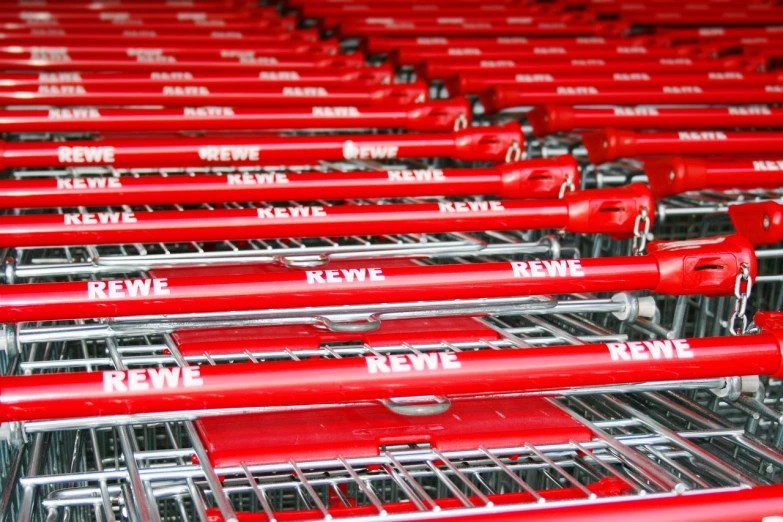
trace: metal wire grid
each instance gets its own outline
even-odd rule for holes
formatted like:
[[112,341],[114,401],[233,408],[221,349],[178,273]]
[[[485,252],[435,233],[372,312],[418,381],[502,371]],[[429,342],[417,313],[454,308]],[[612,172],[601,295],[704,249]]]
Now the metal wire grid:
[[[607,493],[601,484],[614,481],[613,495],[656,495],[779,483],[783,475],[783,454],[776,438],[781,431],[779,382],[768,383],[763,400],[745,397],[716,400],[705,389],[722,387],[724,379],[706,381],[617,387],[600,390],[562,390],[552,399],[594,434],[591,442],[533,446],[522,441],[515,448],[480,448],[446,453],[425,445],[383,448],[379,456],[312,462],[287,461],[268,465],[213,468],[192,424],[197,415],[190,412],[29,423],[25,427],[28,443],[14,451],[13,459],[24,464],[14,478],[9,514],[17,520],[57,520],[71,517],[104,520],[203,520],[219,511],[229,520],[234,512],[262,512],[272,519],[277,512],[298,511],[302,520],[353,515],[358,519],[379,517],[404,520],[453,514],[475,509],[504,510],[506,501],[535,508],[558,504],[553,500],[537,505],[544,491],[567,488],[572,502],[593,502]],[[378,353],[398,353],[417,350],[503,349],[624,339],[628,338],[576,317],[554,316],[551,321],[536,317],[495,319],[485,324],[506,333],[500,341],[480,341],[473,346],[394,346]],[[332,347],[325,344],[314,357],[361,356],[367,352],[350,343]],[[111,365],[120,369],[137,363],[136,353],[109,346]],[[771,413],[758,420],[747,410],[764,408]],[[270,358],[301,358],[304,353],[270,354]],[[31,372],[70,371],[66,368],[26,368]],[[631,393],[623,396],[595,395],[600,391]],[[59,359],[58,346],[51,346],[53,360]],[[99,369],[104,362],[96,361],[87,370]],[[578,337],[565,330],[582,330]],[[347,509],[360,506],[358,514]]]

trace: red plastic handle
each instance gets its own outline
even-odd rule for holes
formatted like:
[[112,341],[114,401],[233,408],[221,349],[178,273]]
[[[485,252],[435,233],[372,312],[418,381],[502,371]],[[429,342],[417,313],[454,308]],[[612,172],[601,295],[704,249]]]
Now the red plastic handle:
[[441,63],[437,61],[429,61],[417,67],[417,74],[430,80],[449,78],[458,74],[478,74],[483,75],[510,74],[530,74],[545,73],[582,74],[581,71],[591,74],[598,72],[624,72],[633,73],[642,70],[647,73],[706,73],[724,70],[749,72],[763,70],[766,66],[766,60],[758,57],[750,57],[715,59],[703,59],[684,57],[646,61],[635,60],[581,59],[558,60],[553,57],[549,62],[531,64],[523,61],[505,60],[479,60],[472,63]]
[[678,132],[640,133],[625,129],[604,129],[599,131],[585,133],[582,137],[590,162],[596,164],[623,158],[642,156],[693,155],[733,154],[742,155],[779,154],[783,145],[783,132],[682,131]]
[[708,189],[724,190],[731,189],[743,189],[776,188],[783,185],[783,161],[764,159],[744,159],[718,160],[682,157],[646,161],[643,167],[651,188],[657,199],[689,191],[696,191]]
[[268,208],[137,212],[102,212],[0,216],[0,247],[51,246],[77,244],[109,244],[157,242],[209,241],[328,236],[332,237],[416,233],[466,232],[470,231],[555,228],[580,233],[606,233],[618,237],[631,237],[634,232],[635,221],[643,207],[653,213],[654,202],[648,188],[641,183],[625,187],[569,193],[562,199],[534,201],[492,201],[375,205],[297,206]]
[[215,85],[219,86],[234,85],[241,87],[287,86],[301,84],[312,86],[378,85],[391,83],[394,73],[393,69],[390,65],[384,64],[376,67],[370,67],[317,70],[287,71],[281,70],[254,72],[236,72],[228,74],[191,72],[187,71],[140,73],[115,73],[111,74],[67,72],[44,72],[37,74],[4,74],[2,86],[4,90],[16,90],[20,88],[32,88],[35,92],[43,85],[73,85],[80,84],[86,87],[109,85],[157,87],[161,92],[166,85]]
[[[11,2],[0,4],[0,12],[41,12],[60,13],[75,12],[82,13],[88,10],[99,12],[106,11],[139,11],[144,13],[159,12],[214,11],[218,12],[225,11],[228,7],[239,10],[240,6],[232,6],[232,2],[226,1],[220,1],[190,0],[186,2],[176,2],[170,3],[164,2],[132,1],[112,0],[108,2],[85,1],[81,2],[64,0],[36,0],[31,4],[25,5],[24,2]],[[259,16],[276,15],[277,11],[271,8],[255,7],[250,11]]]
[[510,350],[420,354],[262,363],[228,364],[167,369],[138,369],[126,371],[82,372],[6,377],[0,378],[0,421],[25,421],[205,409],[325,404],[383,399],[402,396],[490,394],[687,379],[717,378],[732,375],[780,375],[783,354],[779,329],[752,336],[703,338],[536,348]]
[[530,111],[526,115],[535,135],[540,137],[559,132],[568,132],[576,130],[598,129],[608,127],[627,129],[687,129],[754,128],[783,128],[783,109],[761,105],[754,106],[737,106],[717,108],[691,107],[666,108],[648,107],[580,108],[560,106],[545,106],[537,107]]
[[33,208],[86,206],[192,204],[240,201],[300,201],[428,196],[465,196],[486,194],[515,199],[557,199],[562,186],[569,178],[575,186],[579,186],[579,167],[571,156],[559,156],[554,158],[528,160],[489,168],[453,169],[391,170],[387,172],[310,173],[297,174],[283,173],[239,173],[220,176],[207,175],[158,177],[86,178],[0,180],[0,208]]
[[783,85],[749,86],[741,86],[685,85],[674,84],[667,86],[621,86],[599,87],[594,85],[572,86],[542,86],[534,90],[516,86],[501,85],[484,92],[480,97],[483,106],[488,112],[493,113],[504,109],[523,106],[533,106],[549,104],[560,105],[626,105],[677,104],[737,104],[778,103],[783,102]]
[[172,84],[161,87],[137,85],[131,89],[115,84],[89,86],[79,85],[43,85],[27,88],[12,87],[13,91],[0,90],[0,105],[109,106],[136,105],[141,98],[148,105],[173,106],[197,106],[201,105],[271,107],[301,107],[319,105],[381,106],[386,105],[404,105],[422,102],[427,99],[428,87],[425,82],[383,86],[335,87],[313,86],[292,86],[238,85],[231,86],[213,85],[182,85]]
[[17,284],[0,286],[0,307],[6,322],[46,321],[98,317],[121,317],[163,314],[211,313],[272,308],[278,309],[323,306],[559,294],[634,291],[644,290],[673,295],[733,295],[737,276],[747,264],[752,278],[756,275],[755,253],[751,244],[738,235],[676,242],[653,242],[644,256],[564,260],[377,268],[370,265],[365,268],[329,270],[298,270],[275,274],[229,274],[219,277],[212,276],[56,283]]
[[0,32],[26,32],[32,29],[61,29],[67,31],[104,33],[108,35],[115,34],[120,34],[124,31],[159,31],[188,35],[209,34],[216,30],[223,31],[239,31],[256,32],[261,30],[278,31],[289,31],[294,29],[296,25],[295,17],[272,19],[260,19],[251,21],[233,22],[213,21],[181,20],[169,22],[146,22],[136,19],[112,21],[102,24],[72,21],[60,23],[0,23]]
[[475,59],[500,61],[507,60],[523,63],[549,63],[554,58],[560,61],[567,59],[623,59],[628,60],[637,57],[646,61],[683,57],[696,57],[701,56],[710,58],[712,50],[701,47],[655,48],[625,44],[610,47],[566,47],[551,45],[541,45],[534,47],[483,50],[478,48],[465,48],[453,47],[438,49],[403,48],[394,53],[394,59],[397,64],[413,65],[425,61],[433,60],[445,63],[467,63],[474,63]]
[[451,133],[407,135],[368,135],[364,134],[333,136],[232,138],[183,138],[160,140],[137,140],[105,139],[98,141],[70,141],[65,144],[47,142],[35,143],[7,143],[3,145],[1,168],[103,165],[119,168],[140,168],[187,167],[225,165],[257,165],[328,160],[385,159],[403,158],[446,157],[468,161],[483,161],[506,162],[513,159],[514,152],[524,148],[524,138],[518,123],[510,122],[502,126],[474,127]]
[[235,44],[210,40],[193,45],[163,46],[152,47],[127,45],[128,43],[108,44],[101,47],[83,46],[72,44],[65,46],[0,46],[0,58],[5,59],[32,60],[56,56],[67,57],[72,60],[129,60],[136,61],[138,56],[147,56],[151,60],[158,56],[172,57],[176,61],[201,60],[224,60],[251,59],[259,57],[295,57],[301,55],[333,55],[339,53],[339,43],[335,40],[326,40],[319,42],[283,42],[258,46]]
[[[365,45],[369,53],[385,53],[398,49],[442,49],[455,48],[459,49],[470,48],[482,50],[499,50],[512,48],[543,47],[554,46],[558,47],[589,48],[602,47],[608,45],[658,45],[663,46],[670,45],[670,39],[657,35],[651,36],[630,36],[623,38],[615,38],[598,36],[578,37],[542,38],[519,36],[502,36],[493,38],[461,37],[433,37],[423,36],[415,38],[409,38],[378,36],[368,36]],[[463,51],[459,54],[469,55]]]
[[[271,43],[288,41],[315,42],[319,40],[319,33],[317,29],[300,29],[282,32],[274,31],[255,32],[223,31],[217,28],[209,34],[189,35],[156,31],[130,30],[111,34],[108,38],[114,41],[126,44],[130,47],[141,44],[147,46],[183,45],[210,42],[215,44],[246,45],[263,45]],[[32,29],[28,31],[0,32],[0,42],[4,45],[93,45],[105,43],[108,37],[104,34],[96,34],[92,32],[67,31],[63,29]]]
[[767,201],[756,203],[744,203],[729,206],[729,215],[738,233],[757,246],[774,244],[783,241],[783,205],[774,201]]
[[324,68],[364,67],[364,56],[356,54],[312,59],[300,58],[271,59],[266,56],[259,60],[237,61],[226,60],[173,62],[165,57],[158,58],[142,56],[138,57],[141,61],[109,60],[77,60],[63,61],[40,59],[42,60],[24,60],[0,59],[0,67],[4,70],[58,72],[62,71],[73,72],[104,72],[108,71],[127,72],[149,72],[164,71],[187,72],[219,72],[232,73],[244,71],[308,70]]
[[271,108],[266,109],[214,106],[171,109],[54,108],[46,110],[26,110],[0,111],[0,132],[99,132],[103,133],[124,132],[134,128],[156,131],[258,130],[396,128],[412,131],[435,132],[450,131],[470,124],[471,110],[468,102],[462,97],[402,106],[378,107],[338,106],[321,106],[285,109]]
[[492,87],[500,85],[522,89],[534,89],[546,86],[573,86],[618,87],[626,85],[667,86],[675,82],[682,85],[737,87],[774,85],[780,82],[780,76],[775,73],[746,73],[737,71],[698,73],[677,73],[675,77],[671,74],[649,73],[643,70],[644,65],[640,65],[634,72],[608,72],[603,69],[592,71],[585,71],[580,74],[568,73],[544,73],[494,74],[478,76],[466,74],[459,74],[445,80],[444,83],[450,95],[467,94],[478,94]]
[[382,35],[416,37],[423,35],[434,36],[480,36],[487,37],[524,35],[525,36],[571,36],[578,35],[619,36],[627,31],[628,25],[624,23],[568,23],[560,21],[550,22],[533,22],[529,24],[477,22],[467,22],[463,24],[448,24],[416,23],[408,22],[397,24],[374,24],[360,23],[342,24],[339,28],[340,34],[345,37],[363,37],[373,35]]

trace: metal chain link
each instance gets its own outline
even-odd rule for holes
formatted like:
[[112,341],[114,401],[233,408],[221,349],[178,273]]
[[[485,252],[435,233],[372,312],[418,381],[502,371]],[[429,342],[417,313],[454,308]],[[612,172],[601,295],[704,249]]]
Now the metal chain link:
[[566,178],[562,185],[561,185],[558,198],[562,199],[567,191],[572,193],[576,188],[573,182],[572,176],[568,175]]
[[646,207],[642,207],[635,220],[634,227],[634,234],[632,240],[632,255],[643,255],[645,252],[649,233],[651,226],[651,221]]
[[[749,264],[743,263],[737,276],[735,282],[734,295],[736,299],[734,309],[730,317],[728,326],[730,334],[736,336],[746,334],[748,326],[748,320],[746,314],[748,300],[751,294],[753,281],[750,276]],[[743,281],[746,281],[746,287],[744,292],[740,289]],[[739,326],[736,324],[739,320]]]

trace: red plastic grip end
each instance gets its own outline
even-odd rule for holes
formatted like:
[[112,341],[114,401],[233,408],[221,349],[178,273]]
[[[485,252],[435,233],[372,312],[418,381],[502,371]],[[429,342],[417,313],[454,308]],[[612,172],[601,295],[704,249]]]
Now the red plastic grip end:
[[459,130],[470,126],[471,120],[471,110],[469,100],[460,97],[443,100],[434,100],[416,106],[409,112],[409,122],[407,128],[414,131],[427,132],[452,131]]
[[518,160],[525,148],[524,136],[518,122],[512,121],[501,126],[479,127],[470,128],[457,132],[455,158],[464,161],[488,161],[508,162]]
[[416,103],[421,103],[427,101],[429,90],[427,84],[421,80],[410,84],[398,84],[390,87],[389,100],[404,105],[408,105]]
[[574,186],[579,187],[579,167],[575,159],[567,154],[559,157],[526,160],[507,164],[499,167],[501,173],[502,185],[501,191],[498,195],[504,198],[515,199],[543,199],[558,198],[564,184],[569,177]]
[[558,132],[567,132],[573,130],[574,113],[572,107],[556,106],[541,106],[533,109],[526,114],[527,119],[533,130],[533,134],[537,137],[543,137]]
[[742,265],[748,265],[750,277],[755,278],[757,271],[755,252],[752,244],[746,239],[738,235],[731,235],[679,241],[656,241],[648,244],[648,254],[656,259],[659,269],[659,282],[654,292],[669,295],[686,295],[701,294],[710,296],[725,295],[733,295],[737,276],[741,273]]
[[754,245],[767,245],[776,243],[783,240],[783,205],[774,201],[740,204],[729,206],[729,215],[737,232],[744,237]]
[[587,152],[588,159],[593,164],[599,164],[621,158],[626,158],[636,156],[636,132],[629,130],[609,128],[587,133],[582,136],[582,140]]
[[567,229],[572,232],[581,233],[599,233],[608,234],[617,239],[632,237],[634,233],[636,220],[643,208],[647,208],[648,216],[652,224],[654,217],[654,199],[648,187],[641,183],[635,183],[624,187],[578,191],[565,194],[564,199],[568,206],[569,222]]
[[645,162],[644,170],[653,193],[657,198],[661,198],[689,191],[705,189],[707,182],[707,166],[705,161],[693,158],[673,157]]

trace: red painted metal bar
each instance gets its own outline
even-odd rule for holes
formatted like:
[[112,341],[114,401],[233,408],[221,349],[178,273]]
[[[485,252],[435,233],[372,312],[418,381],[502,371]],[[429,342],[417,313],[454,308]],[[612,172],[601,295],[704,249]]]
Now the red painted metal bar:
[[24,421],[223,408],[311,405],[382,399],[402,396],[488,394],[687,379],[717,378],[732,375],[769,375],[780,379],[782,358],[781,331],[775,328],[757,335],[535,348],[511,350],[379,356],[373,357],[199,366],[171,369],[141,369],[124,371],[82,372],[0,377],[0,421]]
[[544,86],[534,90],[524,86],[516,86],[500,85],[482,93],[479,97],[485,109],[491,113],[508,108],[549,104],[562,105],[616,105],[687,104],[737,104],[778,103],[783,102],[783,85],[749,86],[712,86],[686,85],[678,84],[674,78],[671,85],[658,87],[642,85],[599,87],[591,85],[577,86]]
[[736,189],[776,188],[783,185],[783,161],[763,158],[733,159],[707,159],[687,157],[676,157],[664,159],[646,161],[643,167],[651,188],[657,199],[689,191],[696,191],[708,189],[722,190]]
[[225,165],[285,164],[285,162],[436,157],[448,157],[468,161],[485,161],[506,162],[513,159],[515,150],[524,149],[524,138],[518,123],[510,122],[502,126],[474,127],[451,133],[435,134],[368,135],[364,134],[329,136],[288,137],[184,138],[160,140],[103,139],[99,141],[70,141],[66,144],[47,142],[5,143],[1,145],[0,168],[102,165],[119,168],[138,168],[187,167]]
[[451,47],[437,50],[414,48],[403,48],[392,53],[392,59],[399,64],[412,65],[431,60],[447,63],[469,63],[477,59],[484,60],[509,60],[525,63],[549,63],[555,56],[557,60],[572,59],[631,59],[638,57],[646,61],[682,57],[709,58],[715,53],[711,48],[704,46],[693,46],[673,48],[653,48],[626,44],[613,47],[606,46],[600,47],[566,47],[550,45],[541,45],[537,47],[483,50],[472,48]]
[[106,317],[125,317],[167,314],[210,313],[263,309],[343,305],[601,292],[646,291],[675,295],[733,295],[737,276],[747,264],[752,278],[756,275],[755,253],[751,244],[738,235],[676,242],[654,242],[648,245],[648,254],[640,256],[547,261],[509,262],[377,268],[370,264],[365,268],[326,270],[295,270],[283,273],[235,274],[124,280],[0,285],[0,309],[7,323]]
[[429,79],[446,79],[458,74],[495,75],[499,73],[510,74],[562,73],[567,74],[593,74],[597,72],[626,72],[633,73],[642,70],[647,73],[706,73],[724,70],[749,72],[763,70],[767,61],[758,57],[727,58],[717,59],[702,59],[683,57],[645,61],[638,60],[578,59],[568,59],[560,61],[553,57],[550,62],[532,64],[511,60],[479,60],[472,63],[442,63],[431,61],[419,65],[416,70],[421,77]]
[[241,31],[254,32],[263,30],[276,31],[291,31],[297,26],[295,16],[275,19],[256,19],[251,21],[233,22],[224,22],[219,20],[202,22],[191,20],[181,20],[169,22],[151,22],[147,23],[142,20],[122,20],[100,24],[85,22],[39,23],[0,23],[0,32],[26,32],[32,29],[62,29],[67,31],[120,33],[127,30],[138,31],[161,31],[186,35],[209,34],[215,30],[226,31]]
[[224,31],[218,28],[208,34],[191,35],[158,31],[142,30],[138,29],[113,32],[107,37],[105,31],[97,34],[93,31],[74,31],[56,28],[34,29],[28,31],[0,32],[0,43],[4,45],[94,45],[104,43],[108,39],[131,46],[142,44],[149,46],[183,45],[207,43],[236,45],[240,43],[244,45],[262,45],[275,42],[291,41],[314,42],[319,41],[319,32],[315,29],[298,29],[294,31],[270,31],[258,32]]
[[783,241],[783,205],[775,201],[767,201],[755,203],[746,203],[729,206],[729,215],[737,232],[757,246],[775,244]]
[[698,156],[727,154],[744,155],[778,155],[783,147],[783,132],[773,132],[690,131],[645,133],[624,129],[605,129],[586,133],[582,137],[590,161],[596,164],[616,159],[643,156],[690,155]]
[[200,60],[204,61],[215,60],[237,60],[243,58],[256,58],[261,56],[280,57],[314,56],[339,53],[339,45],[334,39],[320,42],[284,42],[259,46],[249,46],[210,41],[195,46],[160,46],[154,47],[119,45],[112,43],[100,47],[71,45],[65,46],[0,46],[0,58],[25,60],[46,59],[50,56],[66,56],[72,60],[89,60],[93,59],[114,60],[129,60],[136,61],[138,56],[168,56],[177,61]]
[[275,70],[256,72],[234,72],[230,74],[187,72],[117,73],[99,73],[53,72],[6,74],[0,80],[0,88],[7,90],[14,90],[21,87],[38,89],[40,85],[69,85],[80,84],[84,86],[117,84],[128,86],[143,85],[149,87],[157,87],[161,90],[168,85],[199,85],[276,86],[306,85],[313,86],[377,85],[391,83],[394,72],[392,67],[387,64],[375,67],[314,69],[298,71]]
[[564,106],[539,106],[528,112],[526,116],[536,136],[544,136],[558,132],[567,132],[578,130],[598,129],[608,127],[627,129],[694,129],[779,128],[783,129],[783,108],[756,106],[736,106],[716,108],[694,107],[663,108],[649,107],[576,108]]
[[[410,37],[367,36],[365,46],[369,53],[384,53],[398,49],[441,50],[450,48],[461,49],[469,48],[473,49],[486,50],[520,49],[538,47],[594,48],[606,46],[632,45],[655,46],[670,46],[670,39],[659,35],[631,36],[621,38],[615,38],[598,36],[578,37],[542,38],[519,36],[502,36],[493,38],[461,37],[432,37],[428,36]],[[463,54],[468,55],[464,50]]]
[[406,105],[426,101],[429,88],[424,81],[414,83],[377,86],[346,86],[330,87],[318,86],[214,85],[168,85],[164,86],[136,84],[131,90],[122,84],[86,85],[48,85],[25,87],[12,87],[7,90],[0,88],[0,105],[106,106],[137,105],[141,99],[145,105],[176,106],[199,106],[304,107],[331,105],[346,105],[364,107]]
[[371,35],[406,36],[418,37],[422,35],[439,36],[482,36],[487,37],[508,36],[569,36],[578,35],[619,36],[627,31],[628,25],[624,23],[576,23],[554,22],[537,22],[521,24],[511,23],[492,23],[488,22],[456,24],[442,24],[405,22],[400,24],[391,24],[387,25],[354,23],[340,25],[339,30],[340,34],[345,37],[363,37]]
[[25,179],[17,180],[0,180],[0,208],[31,208],[87,206],[189,204],[247,201],[336,200],[340,199],[433,196],[465,196],[485,194],[514,199],[557,199],[563,185],[569,178],[575,186],[579,186],[579,168],[575,160],[568,155],[553,158],[528,160],[488,168],[399,170],[375,172],[317,173],[240,173],[221,176],[209,175],[153,177]]
[[[365,65],[363,56],[356,54],[350,55],[328,56],[320,58],[286,58],[262,57],[238,61],[219,60],[211,61],[196,61],[180,62],[172,61],[166,56],[152,57],[141,55],[137,57],[138,61],[116,60],[81,60],[59,61],[55,55],[52,59],[26,60],[0,59],[0,70],[40,72],[58,72],[62,71],[75,72],[154,72],[165,71],[188,72],[221,72],[230,73],[234,72],[288,70],[298,71],[325,68],[343,68],[350,67],[359,68]],[[108,34],[105,38],[113,38]]]
[[434,132],[447,132],[470,123],[471,111],[468,103],[463,97],[406,105],[392,104],[388,107],[322,106],[289,109],[228,107],[217,106],[171,109],[53,108],[49,109],[0,111],[0,132],[98,132],[102,133],[123,132],[136,128],[152,131],[253,130],[322,129],[398,128],[411,131]]
[[635,184],[624,187],[567,193],[562,199],[514,201],[497,201],[334,206],[304,205],[243,209],[87,212],[58,214],[35,214],[19,216],[0,216],[0,247],[60,246],[75,244],[106,244],[270,239],[294,237],[329,237],[458,232],[493,230],[558,229],[580,233],[605,233],[620,238],[634,235],[635,222],[643,207],[652,215],[655,201],[645,184]]
[[602,69],[595,71],[586,70],[580,74],[568,73],[511,73],[501,74],[497,73],[484,75],[458,74],[443,81],[450,95],[478,94],[494,86],[504,86],[521,89],[536,89],[546,86],[578,86],[617,87],[630,85],[665,86],[674,84],[724,87],[747,86],[762,86],[783,83],[783,77],[777,73],[750,73],[738,71],[716,71],[697,73],[678,71],[671,73],[656,72],[652,73],[644,72],[644,65],[640,65],[634,72],[615,72]]

